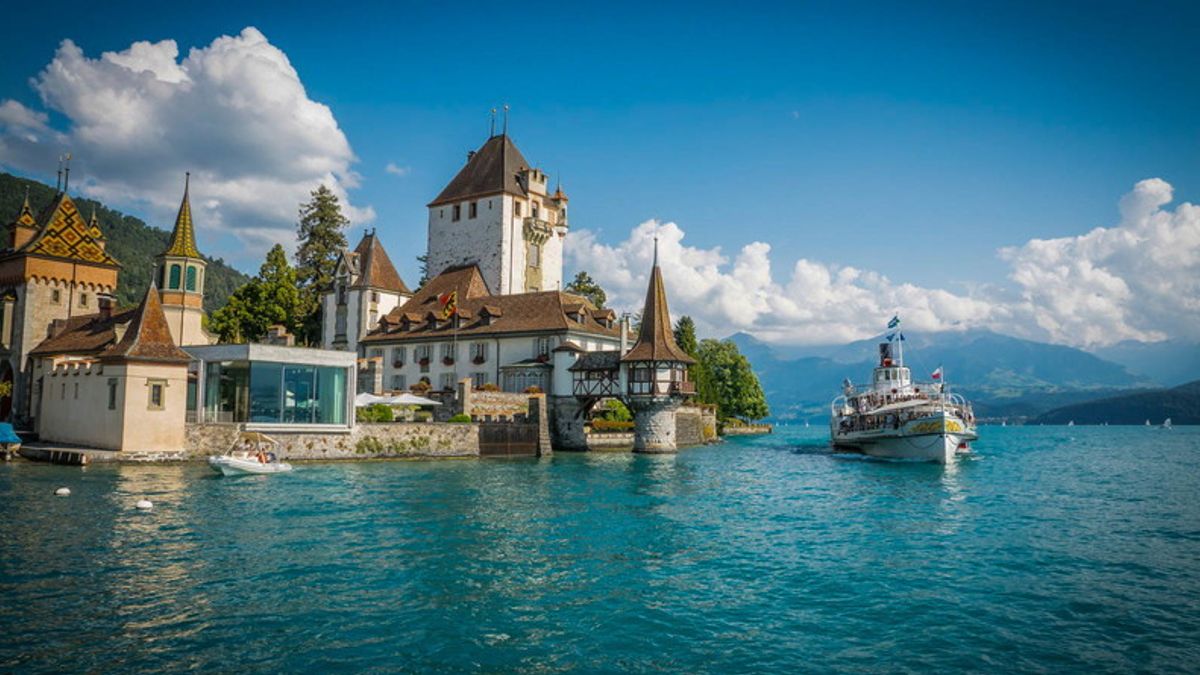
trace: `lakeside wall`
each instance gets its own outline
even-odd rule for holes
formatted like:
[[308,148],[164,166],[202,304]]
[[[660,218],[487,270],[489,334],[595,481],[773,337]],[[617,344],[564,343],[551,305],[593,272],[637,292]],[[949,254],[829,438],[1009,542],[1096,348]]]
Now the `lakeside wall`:
[[[398,423],[365,424],[359,423],[349,432],[269,432],[269,436],[279,442],[278,456],[282,460],[332,460],[386,458],[442,458],[479,456],[479,427],[474,424]],[[233,445],[239,432],[238,425],[204,424],[188,424],[185,454],[192,459],[201,459],[213,454],[220,454]]]

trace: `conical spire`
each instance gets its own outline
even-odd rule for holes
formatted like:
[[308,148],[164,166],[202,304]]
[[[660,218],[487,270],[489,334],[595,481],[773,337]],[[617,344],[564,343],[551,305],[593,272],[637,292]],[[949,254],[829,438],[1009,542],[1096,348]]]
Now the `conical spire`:
[[186,363],[192,360],[190,356],[176,345],[173,339],[163,311],[157,287],[153,279],[140,305],[136,310],[121,340],[101,353],[100,358],[108,360],[135,360],[171,363]]
[[168,247],[162,255],[196,258],[201,257],[196,244],[189,199],[190,177],[190,172],[185,175],[185,190]]
[[654,262],[642,314],[642,319],[637,342],[627,354],[622,357],[622,361],[674,361],[690,364],[696,361],[677,345],[671,323],[664,282],[658,262],[658,243],[655,237],[654,254]]

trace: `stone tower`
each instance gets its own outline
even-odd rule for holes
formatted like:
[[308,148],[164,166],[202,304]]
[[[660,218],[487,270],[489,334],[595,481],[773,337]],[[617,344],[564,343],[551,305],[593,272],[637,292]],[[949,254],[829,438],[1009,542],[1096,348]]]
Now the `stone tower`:
[[679,347],[674,338],[663,278],[658,262],[656,240],[653,266],[642,314],[642,319],[637,342],[621,359],[622,376],[626,384],[626,401],[634,414],[635,430],[635,451],[650,453],[668,453],[677,451],[675,413],[685,397],[694,393],[694,386],[688,379],[688,367],[696,361]]
[[568,199],[560,187],[550,192],[548,175],[528,163],[508,134],[492,135],[479,149],[468,153],[467,162],[428,207],[428,275],[433,277],[450,267],[472,264],[478,265],[490,292],[500,295],[562,289],[563,242],[568,230],[567,207]]
[[86,221],[64,189],[35,217],[27,199],[17,217],[9,226],[0,258],[0,387],[0,420],[11,420],[21,425],[29,419],[34,387],[30,351],[48,337],[60,322],[96,312],[102,296],[112,295],[116,289],[120,265],[105,249],[105,241],[94,214],[90,221]]
[[189,198],[190,174],[186,175],[184,193],[168,246],[158,257],[159,277],[158,284],[163,312],[175,343],[181,345],[193,345],[212,344],[213,338],[202,328],[204,290],[206,263],[197,248]]

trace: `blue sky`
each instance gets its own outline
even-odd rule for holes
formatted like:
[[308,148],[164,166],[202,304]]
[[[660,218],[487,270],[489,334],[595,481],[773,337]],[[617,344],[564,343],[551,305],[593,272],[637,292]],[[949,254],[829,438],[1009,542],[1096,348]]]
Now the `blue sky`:
[[[680,4],[649,7],[638,4],[455,4],[452,10],[425,3],[353,7],[254,7],[253,3],[164,5],[152,10],[131,7],[63,4],[21,9],[0,60],[0,97],[47,113],[50,128],[69,130],[71,119],[43,103],[29,81],[50,63],[61,40],[69,38],[91,59],[139,41],[175,40],[182,54],[253,25],[291,61],[311,100],[328,106],[356,158],[350,169],[362,177],[348,195],[356,206],[374,210],[374,223],[407,279],[416,275],[413,257],[424,250],[425,205],[486,136],[489,107],[511,104],[510,131],[530,161],[561,178],[572,199],[572,225],[591,232],[597,244],[615,248],[648,218],[678,223],[686,245],[733,255],[751,241],[769,242],[773,269],[788,270],[799,258],[878,272],[890,280],[967,294],[980,285],[1012,285],[1013,264],[996,253],[1036,238],[1071,237],[1118,224],[1117,201],[1143,179],[1160,178],[1174,188],[1174,202],[1195,201],[1200,190],[1200,7],[1193,3],[1080,3],[901,4],[897,3]],[[252,272],[259,251],[225,232],[200,243]],[[120,205],[163,225],[164,207],[131,199]],[[1191,329],[1145,326],[1125,336],[1186,336]],[[385,171],[389,162],[404,169],[402,176]],[[5,166],[32,175],[33,166]]]

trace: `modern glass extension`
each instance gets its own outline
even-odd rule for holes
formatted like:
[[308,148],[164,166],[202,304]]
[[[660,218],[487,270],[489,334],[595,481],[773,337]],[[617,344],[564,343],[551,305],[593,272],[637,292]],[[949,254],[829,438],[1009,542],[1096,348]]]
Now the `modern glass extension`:
[[282,425],[310,425],[349,426],[353,384],[351,375],[354,363],[354,353],[286,347],[251,345],[213,345],[187,348],[198,361],[200,407],[195,416],[200,422],[273,426]]

